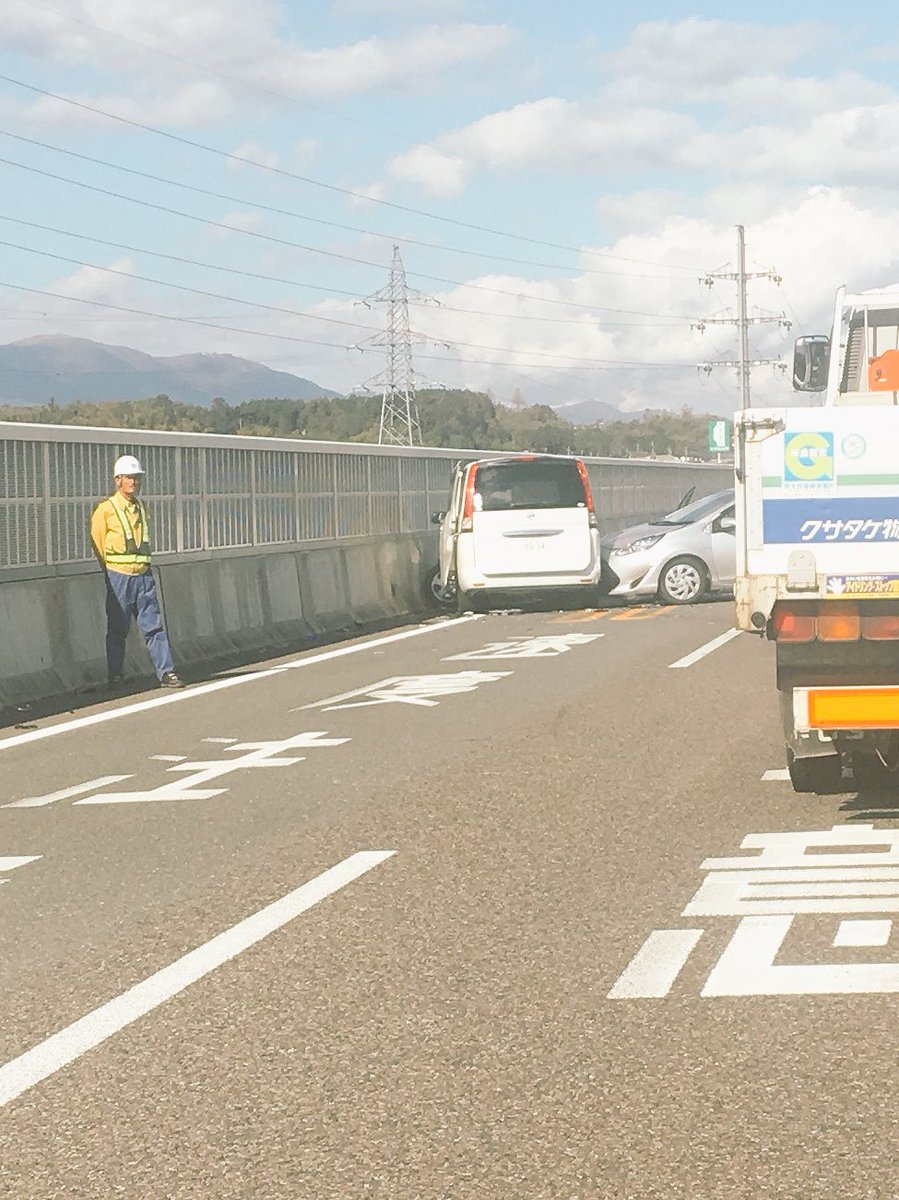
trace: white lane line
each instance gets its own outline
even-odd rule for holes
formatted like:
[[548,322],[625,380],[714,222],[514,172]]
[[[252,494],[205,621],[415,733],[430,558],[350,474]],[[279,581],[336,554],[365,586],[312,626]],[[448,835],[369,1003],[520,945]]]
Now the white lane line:
[[310,656],[244,675],[199,685],[139,702],[0,740],[0,752],[20,745],[99,724],[110,720],[174,703],[182,702],[217,691],[237,686],[279,674],[286,670],[306,667],[326,660],[360,652],[388,643],[443,630],[466,621],[480,619],[476,615],[432,623],[409,630]]
[[235,743],[238,739],[235,737],[208,737],[201,740],[208,743],[222,744],[225,745]]
[[608,999],[661,998],[667,996],[675,980],[704,931],[700,929],[681,930],[658,930],[651,933],[637,953],[622,973],[608,994]]
[[103,776],[102,777],[42,796],[23,798],[4,805],[3,808],[31,808],[45,806],[119,782],[132,778],[131,774]]
[[[5,873],[13,870],[30,862],[39,860],[43,856],[37,855],[35,856],[14,856],[0,857],[0,872]],[[0,882],[7,882],[5,879]]]
[[187,757],[187,755],[176,755],[157,754],[148,756],[150,760],[174,763],[179,763],[184,761]]
[[0,1068],[0,1108],[200,979],[396,853],[392,850],[358,852],[167,966]]
[[789,769],[771,769],[765,771],[760,779],[765,782],[776,781],[788,781],[790,778]]
[[686,656],[669,665],[669,668],[688,668],[703,658],[739,635],[743,631],[734,628],[727,631]]

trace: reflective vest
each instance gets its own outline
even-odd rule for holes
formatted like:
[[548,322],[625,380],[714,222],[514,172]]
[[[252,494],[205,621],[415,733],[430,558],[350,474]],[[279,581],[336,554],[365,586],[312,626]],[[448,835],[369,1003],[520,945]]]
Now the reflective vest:
[[126,511],[121,508],[114,497],[110,497],[110,502],[119,519],[124,537],[125,553],[106,552],[105,557],[106,564],[123,564],[149,566],[151,559],[149,536],[149,522],[146,508],[140,500],[136,500],[141,522],[142,538],[140,545],[135,542],[134,531]]

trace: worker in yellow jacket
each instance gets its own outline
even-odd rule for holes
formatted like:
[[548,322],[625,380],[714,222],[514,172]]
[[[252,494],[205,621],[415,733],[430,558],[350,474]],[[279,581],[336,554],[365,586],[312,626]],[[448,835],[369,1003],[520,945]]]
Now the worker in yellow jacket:
[[136,620],[145,641],[161,687],[179,688],[184,685],[175,671],[150,562],[149,520],[146,508],[139,498],[144,471],[138,459],[130,454],[117,458],[113,468],[116,491],[96,506],[91,517],[90,534],[95,553],[105,572],[107,589],[106,598],[107,629],[106,650],[110,685],[122,682],[126,638],[132,617]]

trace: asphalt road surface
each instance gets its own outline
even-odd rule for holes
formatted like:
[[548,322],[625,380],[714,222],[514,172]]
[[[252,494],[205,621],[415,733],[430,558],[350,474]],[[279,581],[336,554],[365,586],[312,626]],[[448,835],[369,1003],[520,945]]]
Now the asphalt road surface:
[[0,1195],[16,1200],[99,1198],[382,1200],[872,1198],[899,1196],[895,1092],[899,963],[891,919],[899,904],[899,810],[895,796],[795,796],[785,778],[770,647],[731,630],[732,607],[724,601],[690,608],[503,614],[428,623],[277,661],[177,693],[145,692],[0,732]]

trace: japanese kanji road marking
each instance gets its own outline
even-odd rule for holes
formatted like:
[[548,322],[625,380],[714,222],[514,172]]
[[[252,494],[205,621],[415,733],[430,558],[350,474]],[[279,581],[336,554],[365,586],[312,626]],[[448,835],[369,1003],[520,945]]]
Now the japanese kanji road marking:
[[376,850],[356,853],[142,981],[0,1068],[0,1108],[191,985],[395,854],[395,850]]
[[[891,917],[834,920],[834,914],[886,914],[899,912],[899,830],[882,830],[868,824],[836,827],[823,831],[752,834],[743,839],[742,849],[759,853],[703,860],[701,866],[708,874],[681,914],[685,917],[739,917],[737,928],[701,990],[702,997],[899,992],[899,960],[876,963],[858,962],[791,963],[782,961],[788,934],[792,956],[801,955],[799,936],[805,929],[829,932],[833,948],[888,946],[894,926]],[[703,930],[658,930],[651,934],[607,995],[612,999],[658,998],[667,995]]]
[[79,805],[94,805],[207,799],[222,794],[227,788],[205,788],[201,785],[243,769],[274,768],[292,766],[304,760],[305,756],[280,757],[287,750],[326,748],[345,744],[349,738],[329,738],[324,731],[302,733],[283,740],[240,743],[225,747],[226,753],[241,754],[236,758],[211,761],[183,762],[168,768],[168,772],[194,772],[183,779],[149,790],[114,793],[99,793],[74,801]]
[[669,668],[678,669],[684,669],[690,667],[740,634],[741,630],[734,628],[727,631],[689,654],[669,665]]
[[362,652],[385,644],[433,633],[452,628],[466,621],[479,620],[478,614],[433,622],[415,628],[314,654],[307,654],[301,658],[266,669],[194,686],[181,691],[172,691],[148,700],[109,709],[70,721],[0,739],[0,752],[20,745],[74,731],[111,720],[175,703],[185,702],[210,693],[269,678],[288,670],[301,669],[325,661]]
[[479,650],[468,651],[444,657],[441,661],[495,660],[556,657],[571,650],[575,646],[587,644],[604,636],[603,634],[585,634],[574,633],[568,634],[513,638],[506,641],[490,643]]
[[453,673],[432,675],[391,677],[344,694],[303,706],[302,709],[322,708],[326,711],[332,711],[391,703],[397,703],[426,707],[436,706],[440,698],[474,691],[483,683],[493,682],[506,677],[511,672],[485,672],[473,670]]
[[771,769],[765,771],[760,780],[766,782],[777,781],[788,781],[790,777],[788,769]]
[[131,774],[103,776],[102,777],[42,796],[25,798],[17,800],[2,806],[6,808],[30,808],[48,806],[58,801],[71,798],[131,778]]

